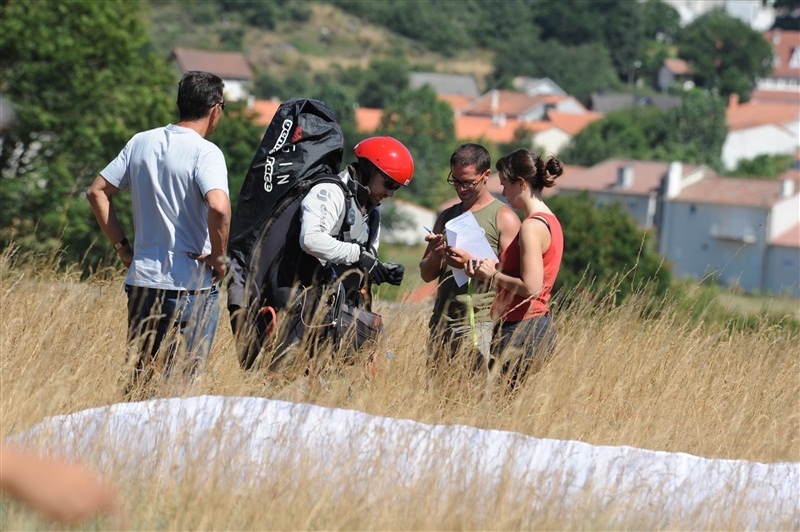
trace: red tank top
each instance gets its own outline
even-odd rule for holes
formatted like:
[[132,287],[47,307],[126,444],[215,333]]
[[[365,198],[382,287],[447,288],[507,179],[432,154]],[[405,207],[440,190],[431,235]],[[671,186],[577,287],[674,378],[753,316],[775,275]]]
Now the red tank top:
[[[532,213],[528,218],[540,217],[547,221],[551,237],[551,244],[543,254],[543,288],[534,298],[528,300],[503,288],[499,288],[492,309],[492,316],[496,319],[500,319],[513,322],[549,314],[548,302],[551,295],[551,291],[559,270],[563,254],[564,241],[562,229],[558,220],[553,214],[541,212]],[[502,265],[501,273],[520,278],[520,263],[519,233],[501,254],[499,258]]]

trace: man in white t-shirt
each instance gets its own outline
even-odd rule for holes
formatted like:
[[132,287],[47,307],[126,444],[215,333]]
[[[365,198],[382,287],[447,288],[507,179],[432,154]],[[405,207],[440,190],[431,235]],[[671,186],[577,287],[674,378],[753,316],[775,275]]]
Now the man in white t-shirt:
[[[128,298],[128,340],[137,353],[134,377],[129,383],[125,394],[148,381],[155,367],[193,377],[202,368],[209,354],[219,317],[217,283],[226,272],[225,258],[231,215],[225,159],[220,149],[205,138],[214,132],[224,110],[223,81],[217,75],[193,70],[185,74],[179,83],[177,103],[180,115],[178,123],[136,134],[119,154],[97,177],[86,194],[100,226],[128,268],[125,287]],[[119,191],[131,190],[136,241],[131,245],[116,214],[112,199]],[[181,335],[159,352],[162,342],[173,328]],[[179,348],[182,356],[176,357]]]

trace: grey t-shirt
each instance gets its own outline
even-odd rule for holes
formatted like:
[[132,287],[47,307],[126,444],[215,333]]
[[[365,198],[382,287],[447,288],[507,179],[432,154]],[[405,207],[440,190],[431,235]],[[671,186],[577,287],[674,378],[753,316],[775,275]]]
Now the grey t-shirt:
[[130,188],[132,197],[135,227],[134,259],[126,278],[126,284],[152,288],[194,290],[211,287],[211,270],[196,260],[189,258],[188,253],[208,253],[211,249],[207,220],[208,208],[205,198],[207,191],[218,189],[228,194],[227,171],[223,154],[218,147],[191,129],[170,125],[136,134],[119,154],[100,174],[111,184],[122,190]]

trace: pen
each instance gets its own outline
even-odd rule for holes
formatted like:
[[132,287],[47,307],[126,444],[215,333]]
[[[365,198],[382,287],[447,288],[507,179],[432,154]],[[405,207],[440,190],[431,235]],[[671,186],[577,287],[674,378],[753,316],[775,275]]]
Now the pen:
[[429,233],[433,235],[434,234],[432,230],[427,227],[423,225],[423,229],[424,229]]

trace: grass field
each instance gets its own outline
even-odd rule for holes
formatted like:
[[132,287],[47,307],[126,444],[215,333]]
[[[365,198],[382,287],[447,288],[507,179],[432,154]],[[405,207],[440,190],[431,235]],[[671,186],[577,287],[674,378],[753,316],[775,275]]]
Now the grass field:
[[[557,309],[554,320],[560,336],[554,357],[514,395],[476,379],[456,364],[431,380],[425,370],[428,303],[405,304],[382,299],[377,305],[384,318],[393,359],[379,356],[374,370],[365,362],[333,368],[324,383],[314,374],[305,377],[301,369],[281,375],[240,371],[226,311],[222,311],[219,329],[205,376],[188,389],[157,385],[151,390],[155,397],[207,394],[277,398],[435,424],[458,424],[603,445],[623,445],[709,457],[769,462],[800,462],[800,338],[792,329],[765,323],[757,330],[736,331],[717,323],[698,322],[668,306],[654,314],[644,298],[635,297],[617,307],[585,299]],[[7,251],[0,260],[0,436],[6,438],[49,417],[121,401],[118,382],[125,370],[125,299],[118,271],[107,271],[82,281],[77,274],[59,274],[45,262],[16,258]],[[315,493],[309,485],[284,486],[276,479],[242,493],[222,484],[205,484],[199,491],[186,486],[112,478],[121,494],[124,522],[97,520],[87,525],[95,528],[176,529],[473,529],[479,526],[481,509],[452,500],[448,519],[429,503],[436,486],[423,486],[401,502],[352,500],[331,492]],[[499,508],[491,529],[643,528],[647,522],[618,520],[606,511],[560,512],[556,501],[550,511],[531,516],[517,509]],[[5,501],[0,508],[0,527],[5,530],[36,529],[48,526],[19,506]],[[668,528],[698,528],[698,522],[675,519]],[[730,508],[731,521],[718,527],[733,529],[738,509]]]

